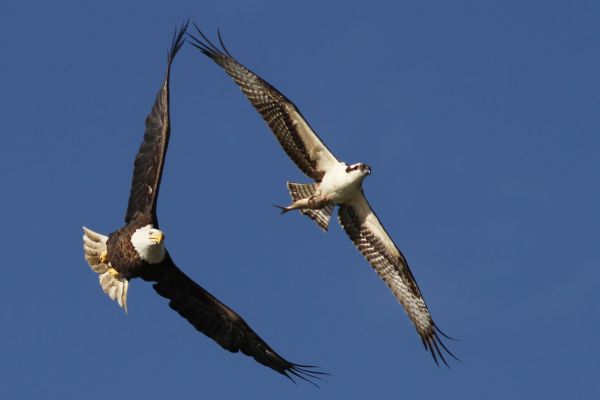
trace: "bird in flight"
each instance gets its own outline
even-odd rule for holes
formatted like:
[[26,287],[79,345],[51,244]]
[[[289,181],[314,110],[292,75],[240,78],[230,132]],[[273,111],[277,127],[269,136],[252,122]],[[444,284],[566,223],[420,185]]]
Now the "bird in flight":
[[306,121],[295,104],[266,81],[236,60],[226,48],[219,32],[218,36],[220,47],[216,46],[195,24],[199,37],[188,33],[190,43],[224,69],[267,123],[281,146],[302,172],[315,181],[311,183],[286,183],[293,202],[287,207],[276,206],[286,213],[295,209],[315,221],[323,230],[327,231],[331,215],[337,205],[339,222],[351,240],[391,290],[406,312],[421,338],[424,345],[439,366],[438,358],[448,367],[443,351],[457,359],[442,342],[440,335],[450,339],[435,324],[406,259],[387,232],[365,197],[362,186],[363,180],[372,173],[370,166],[364,163],[348,164],[336,158]]
[[185,41],[186,23],[175,34],[168,56],[166,74],[151,111],[146,119],[144,138],[134,162],[133,180],[123,227],[107,236],[83,228],[84,255],[89,266],[98,274],[101,287],[107,295],[127,311],[127,300],[129,281],[137,277],[154,283],[153,287],[159,295],[168,299],[170,307],[177,312],[197,329],[215,341],[222,347],[231,352],[241,352],[292,380],[296,377],[313,383],[312,378],[321,379],[322,372],[314,371],[312,366],[291,363],[275,352],[265,341],[261,339],[239,315],[208,292],[183,273],[175,264],[165,247],[165,234],[160,230],[156,210],[157,201],[170,133],[169,94],[169,78],[172,61]]

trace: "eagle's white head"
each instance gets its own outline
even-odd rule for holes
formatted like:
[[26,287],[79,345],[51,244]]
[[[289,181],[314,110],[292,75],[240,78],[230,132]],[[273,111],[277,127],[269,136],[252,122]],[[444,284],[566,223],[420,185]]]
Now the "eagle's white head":
[[147,225],[136,230],[131,237],[131,242],[141,259],[150,264],[158,264],[164,260],[166,253],[164,242],[165,234],[160,230],[155,228],[151,225]]

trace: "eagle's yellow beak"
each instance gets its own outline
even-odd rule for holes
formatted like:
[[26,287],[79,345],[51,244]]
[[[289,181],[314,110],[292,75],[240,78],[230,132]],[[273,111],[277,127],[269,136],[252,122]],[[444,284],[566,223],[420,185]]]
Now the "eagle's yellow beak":
[[165,237],[164,233],[162,231],[158,230],[154,230],[151,234],[149,239],[157,244],[161,244],[163,241]]

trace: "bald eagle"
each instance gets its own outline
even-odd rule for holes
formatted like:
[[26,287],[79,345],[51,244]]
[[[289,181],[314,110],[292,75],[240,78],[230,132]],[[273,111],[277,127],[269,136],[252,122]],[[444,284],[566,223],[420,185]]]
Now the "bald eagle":
[[363,163],[348,164],[337,159],[304,118],[296,105],[266,81],[236,60],[226,48],[219,33],[218,37],[220,48],[211,42],[196,25],[198,36],[189,35],[194,46],[220,66],[234,81],[267,123],[285,152],[302,171],[315,182],[308,183],[286,183],[293,201],[288,207],[277,206],[284,214],[295,209],[315,221],[326,232],[335,207],[339,207],[338,220],[350,239],[376,272],[381,277],[404,308],[426,348],[439,366],[439,358],[448,367],[444,354],[456,358],[441,340],[441,336],[447,337],[435,324],[405,257],[387,232],[368,202],[362,187],[363,180],[371,174],[371,167]]
[[160,184],[170,133],[169,100],[169,77],[171,65],[176,54],[183,44],[187,24],[184,24],[175,34],[168,56],[166,74],[151,111],[146,120],[144,138],[134,162],[134,171],[124,226],[107,237],[84,227],[83,239],[85,259],[94,272],[98,273],[101,287],[108,296],[126,310],[129,281],[137,277],[154,283],[153,287],[159,295],[169,299],[169,306],[200,331],[231,352],[241,352],[252,357],[258,362],[291,379],[297,377],[314,383],[311,378],[320,379],[321,372],[315,371],[313,366],[291,363],[276,353],[266,342],[261,339],[239,315],[193,281],[176,266],[165,247],[165,234],[160,230],[156,212],[156,207]]

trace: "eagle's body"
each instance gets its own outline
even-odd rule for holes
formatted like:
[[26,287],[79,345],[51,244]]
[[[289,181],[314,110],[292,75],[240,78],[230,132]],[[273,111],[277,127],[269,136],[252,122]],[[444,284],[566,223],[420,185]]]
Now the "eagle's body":
[[[107,255],[109,264],[118,272],[120,277],[128,280],[141,277],[151,264],[147,261],[143,260],[141,256],[132,243],[132,236],[137,230],[150,224],[139,221],[133,221],[120,229],[110,234],[107,241]],[[158,262],[163,262],[164,258]]]
[[279,207],[284,213],[296,209],[313,220],[326,232],[334,208],[338,206],[338,220],[351,240],[401,303],[420,336],[425,347],[438,363],[438,357],[446,364],[442,350],[454,357],[442,342],[439,334],[443,335],[434,322],[419,288],[404,256],[386,231],[365,197],[362,186],[363,180],[371,171],[368,165],[361,163],[348,165],[334,156],[303,116],[295,104],[265,80],[240,63],[229,53],[219,35],[220,48],[213,44],[196,26],[200,38],[190,35],[193,40],[192,44],[221,67],[231,76],[247,98],[265,120],[283,149],[302,172],[315,181],[311,183],[286,183],[293,201],[289,207]]
[[258,362],[290,378],[295,376],[305,380],[318,377],[323,373],[313,371],[311,367],[291,363],[279,355],[263,340],[259,337],[239,315],[188,277],[175,265],[164,244],[164,233],[160,230],[156,210],[157,200],[170,133],[169,98],[169,79],[171,64],[177,52],[183,44],[187,23],[176,35],[169,53],[166,76],[150,113],[147,117],[144,138],[135,160],[131,189],[124,226],[107,237],[84,227],[84,246],[85,258],[93,271],[99,274],[100,285],[107,295],[126,310],[129,281],[136,278],[154,282],[153,287],[157,293],[169,300],[169,306],[196,328],[214,340],[223,348],[232,352],[241,352],[252,357]]

